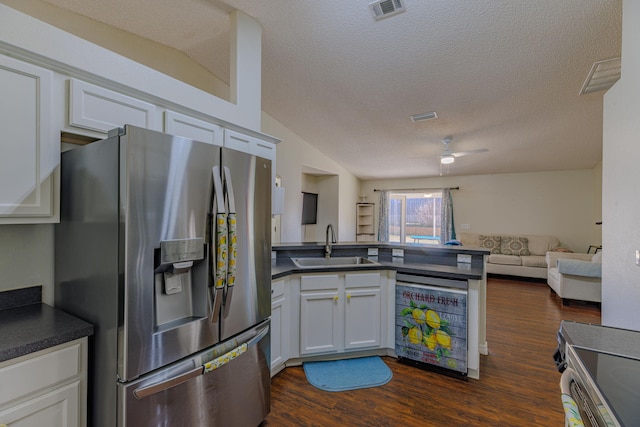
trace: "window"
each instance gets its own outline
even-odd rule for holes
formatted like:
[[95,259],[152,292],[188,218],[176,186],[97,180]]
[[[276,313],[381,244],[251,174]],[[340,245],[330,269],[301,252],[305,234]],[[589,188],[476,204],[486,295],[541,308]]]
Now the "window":
[[427,193],[407,193],[391,192],[389,196],[389,242],[402,243],[431,244],[440,245],[441,210],[442,194],[440,190]]

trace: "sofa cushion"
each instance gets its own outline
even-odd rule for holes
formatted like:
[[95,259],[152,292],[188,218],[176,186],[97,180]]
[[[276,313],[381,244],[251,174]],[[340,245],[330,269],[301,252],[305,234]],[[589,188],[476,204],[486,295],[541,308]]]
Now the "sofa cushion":
[[521,257],[513,255],[491,254],[488,259],[488,262],[493,264],[514,265],[518,266],[522,265]]
[[529,255],[527,256],[522,256],[522,265],[524,266],[531,267],[535,267],[546,268],[547,266],[546,258],[545,256],[535,255]]
[[566,274],[590,277],[601,277],[601,263],[596,262],[566,259],[559,259],[557,263],[558,272],[562,274]]
[[531,255],[540,255],[544,256],[547,252],[552,251],[556,248],[560,246],[560,240],[554,236],[542,235],[525,235],[528,239],[528,248]]
[[528,247],[528,238],[524,237],[514,236],[501,236],[501,240],[500,253],[506,255],[512,255],[525,256],[530,254]]
[[489,249],[491,254],[499,254],[501,247],[501,236],[497,235],[480,235],[479,240],[480,246],[484,248]]

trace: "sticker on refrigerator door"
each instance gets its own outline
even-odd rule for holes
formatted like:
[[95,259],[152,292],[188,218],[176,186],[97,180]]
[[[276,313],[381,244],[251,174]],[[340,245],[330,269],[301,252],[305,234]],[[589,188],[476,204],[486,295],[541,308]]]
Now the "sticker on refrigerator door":
[[463,291],[452,290],[421,286],[406,286],[398,285],[396,291],[396,352],[398,356],[463,373],[467,373],[467,294]]

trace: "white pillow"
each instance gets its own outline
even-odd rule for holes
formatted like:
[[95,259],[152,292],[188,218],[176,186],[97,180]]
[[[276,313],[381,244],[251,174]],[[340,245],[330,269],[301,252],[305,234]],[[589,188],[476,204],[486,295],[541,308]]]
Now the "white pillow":
[[602,250],[600,250],[592,257],[591,261],[593,262],[602,263]]

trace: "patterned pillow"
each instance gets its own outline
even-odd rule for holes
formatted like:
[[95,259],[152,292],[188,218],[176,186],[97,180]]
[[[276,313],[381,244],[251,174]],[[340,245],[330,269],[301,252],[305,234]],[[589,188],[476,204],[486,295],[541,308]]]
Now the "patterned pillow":
[[527,256],[531,254],[528,248],[528,238],[524,237],[508,236],[502,236],[500,250],[502,254],[508,255]]
[[479,240],[480,246],[484,248],[489,249],[491,254],[501,254],[501,236],[493,235],[488,236],[484,235],[480,235]]

